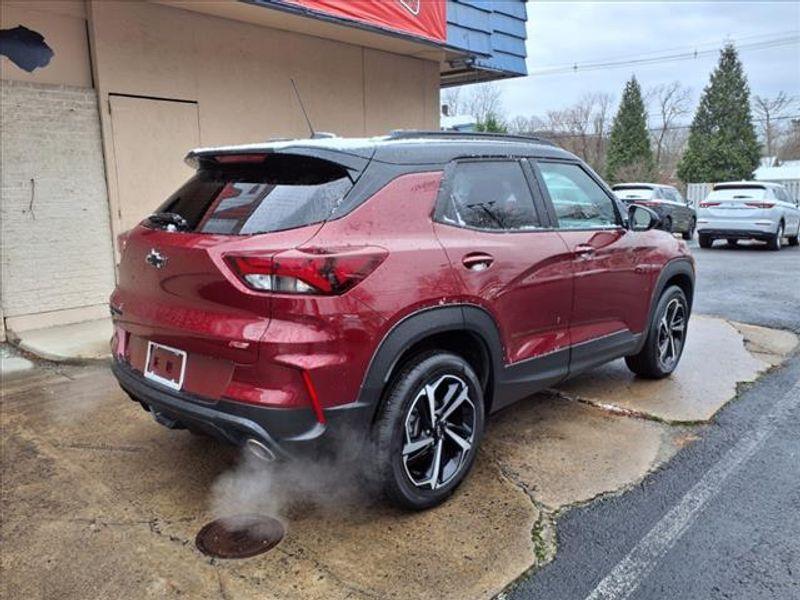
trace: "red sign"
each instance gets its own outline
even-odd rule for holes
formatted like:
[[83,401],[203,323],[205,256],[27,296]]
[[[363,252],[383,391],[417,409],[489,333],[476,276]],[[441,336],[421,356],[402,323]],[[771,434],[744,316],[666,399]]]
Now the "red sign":
[[283,0],[288,3],[300,5],[311,10],[392,30],[442,42],[446,42],[446,0]]

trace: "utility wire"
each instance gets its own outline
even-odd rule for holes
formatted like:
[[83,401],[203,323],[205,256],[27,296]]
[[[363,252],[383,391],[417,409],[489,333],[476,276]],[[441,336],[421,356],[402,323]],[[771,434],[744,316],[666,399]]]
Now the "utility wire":
[[[643,56],[681,51],[688,51],[687,48],[694,50],[706,47],[710,47],[716,50],[727,43],[740,43],[746,40],[754,40],[762,38],[777,38],[800,34],[800,30],[787,30],[766,32],[758,34],[750,34],[746,35],[736,34],[729,34],[722,38],[718,37],[712,38],[705,41],[673,47],[639,52],[634,56],[637,58]],[[595,60],[599,62],[613,61],[617,60],[635,58],[630,54],[626,54],[610,56]],[[545,67],[546,69],[562,67],[571,69],[575,62],[581,63],[581,61],[573,61],[568,64],[554,65],[550,67]]]
[[[595,137],[608,135],[610,132],[596,132],[586,133],[553,131],[542,128],[539,128],[531,132],[550,139],[565,138]],[[691,128],[691,124],[676,125],[665,127],[653,127],[646,129],[650,133],[659,133],[663,131],[683,130]],[[770,117],[769,122],[784,120],[800,120],[800,114],[787,116]],[[755,123],[764,123],[768,120],[765,118],[760,118],[751,120]]]
[[[546,68],[530,71],[529,77],[583,72],[631,66],[640,66],[696,59],[705,56],[714,55],[720,52],[718,48],[702,50],[697,49],[658,56],[631,58],[620,60],[611,60],[572,64]],[[737,45],[737,51],[754,51],[800,44],[800,35],[794,35]]]

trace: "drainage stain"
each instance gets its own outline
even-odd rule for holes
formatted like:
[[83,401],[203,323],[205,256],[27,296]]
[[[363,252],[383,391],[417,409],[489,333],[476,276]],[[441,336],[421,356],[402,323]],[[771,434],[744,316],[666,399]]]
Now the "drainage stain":
[[248,558],[265,552],[276,546],[284,538],[285,530],[281,522],[273,518],[259,515],[239,515],[215,520],[204,526],[197,535],[195,543],[198,549],[205,554],[214,557],[227,559],[236,558]]

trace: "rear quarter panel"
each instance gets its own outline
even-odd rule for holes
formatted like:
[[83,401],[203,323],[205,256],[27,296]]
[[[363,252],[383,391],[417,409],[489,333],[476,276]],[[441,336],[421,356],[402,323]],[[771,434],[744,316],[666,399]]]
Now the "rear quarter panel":
[[433,232],[431,217],[441,177],[440,171],[399,175],[347,216],[329,222],[301,249],[358,247],[369,246],[381,248],[389,252],[383,262],[359,284],[341,296],[300,298],[274,294],[272,302],[272,321],[265,342],[265,351],[272,353],[269,359],[309,371],[323,406],[330,407],[353,402],[356,398],[373,355],[387,333],[406,316],[423,308],[437,305],[456,295],[457,287],[448,259]]

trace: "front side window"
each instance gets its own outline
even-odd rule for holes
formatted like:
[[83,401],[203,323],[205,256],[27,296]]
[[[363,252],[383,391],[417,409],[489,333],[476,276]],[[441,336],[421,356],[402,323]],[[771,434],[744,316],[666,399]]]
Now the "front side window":
[[617,216],[612,200],[598,184],[578,165],[569,163],[540,162],[539,167],[542,178],[553,203],[560,229],[587,229],[617,227]]
[[525,230],[541,228],[541,224],[538,218],[529,186],[519,163],[512,161],[477,161],[456,163],[451,174],[449,183],[444,189],[444,194],[437,207],[436,221],[462,227],[486,230]]

